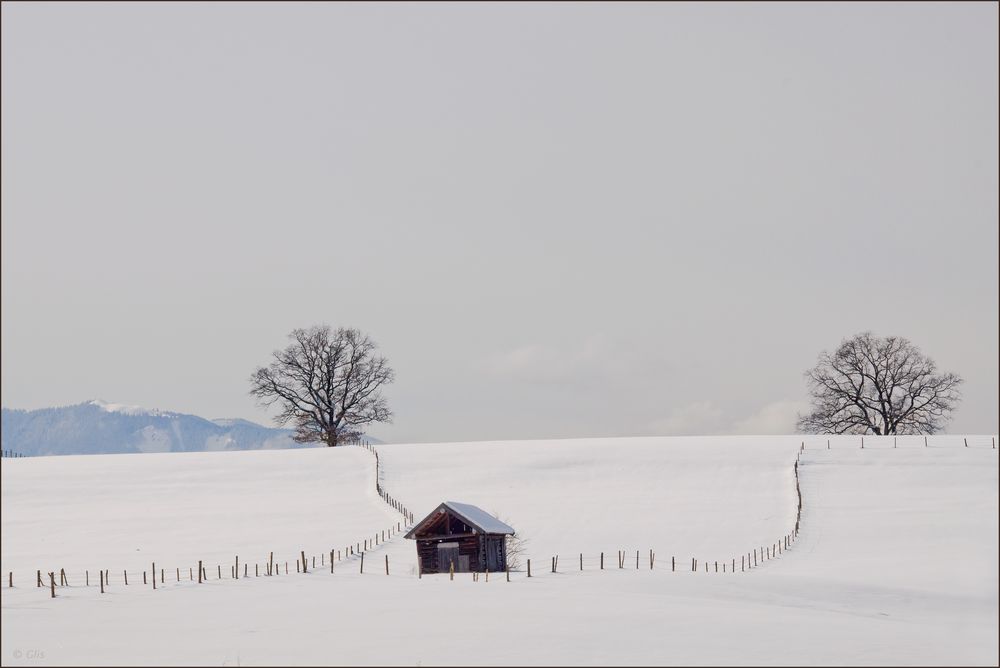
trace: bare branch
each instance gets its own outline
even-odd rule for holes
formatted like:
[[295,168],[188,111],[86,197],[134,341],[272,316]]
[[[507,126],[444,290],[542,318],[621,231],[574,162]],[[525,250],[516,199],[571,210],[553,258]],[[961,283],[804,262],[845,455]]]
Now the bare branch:
[[954,373],[939,374],[933,361],[923,355],[915,345],[900,337],[877,338],[867,331],[842,342],[833,354],[822,352],[814,368],[805,373],[813,403],[812,413],[799,417],[798,428],[807,433],[858,434],[932,434],[944,427],[961,398],[958,388],[963,379]]
[[374,422],[390,422],[392,414],[381,391],[382,387],[394,380],[394,373],[384,357],[376,356],[377,345],[366,335],[355,329],[340,328],[335,331],[326,326],[316,326],[307,330],[296,329],[289,336],[292,342],[284,349],[275,351],[270,365],[256,370],[250,379],[251,385],[250,393],[264,406],[279,405],[280,411],[274,419],[280,424],[291,424],[295,430],[294,440],[301,442],[322,442],[334,447],[340,439],[359,435],[361,427]]

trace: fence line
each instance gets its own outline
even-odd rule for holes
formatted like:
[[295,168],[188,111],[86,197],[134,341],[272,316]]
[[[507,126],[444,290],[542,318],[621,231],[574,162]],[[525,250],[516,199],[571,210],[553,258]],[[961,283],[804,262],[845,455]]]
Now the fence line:
[[[414,517],[407,507],[389,494],[381,484],[382,469],[378,450],[368,442],[360,439],[350,444],[365,448],[375,457],[376,477],[376,490],[382,500],[402,515],[403,520],[360,541],[329,552],[331,574],[335,572],[335,562],[358,556],[361,560],[360,572],[363,573],[364,553],[397,535],[412,523]],[[806,441],[802,441],[793,466],[796,501],[795,523],[790,532],[767,544],[757,545],[739,555],[739,572],[744,573],[760,566],[765,562],[782,555],[792,547],[801,530],[803,502],[799,464],[806,448]],[[59,583],[54,582],[56,570],[37,570],[35,587],[43,589],[53,598],[59,588],[70,587],[70,577],[75,581],[84,580],[84,587],[91,587],[89,570],[69,574],[63,569],[59,569]],[[732,555],[729,560],[701,561],[692,556],[690,572],[733,574],[737,572],[737,559]],[[101,594],[114,585],[138,587],[138,576],[141,572],[143,583],[148,586],[147,571],[133,570],[133,583],[128,582],[129,569],[121,570],[121,581],[112,582],[111,569],[102,569],[98,571]],[[649,571],[677,572],[679,562],[675,554],[669,560],[656,562],[656,549],[649,549],[648,556]],[[266,561],[255,563],[253,578],[282,575],[272,551]],[[316,568],[316,555],[307,555],[301,549],[296,560],[296,571],[305,574]],[[618,550],[618,570],[644,570],[641,564],[639,551],[635,551],[635,568],[626,568],[626,562],[631,563],[631,550]],[[606,570],[603,551],[598,557],[585,557],[583,553],[578,553],[579,571],[585,571],[585,565],[600,563],[599,570]],[[241,578],[238,565],[242,560],[244,566],[242,578],[250,578],[248,563],[237,556],[230,570],[230,579],[236,580]],[[209,582],[209,564],[198,561],[198,583]],[[551,557],[551,572],[559,575],[557,554]],[[175,584],[182,584],[181,568],[175,567]],[[165,573],[170,569],[159,568],[160,584],[166,585]],[[215,580],[223,580],[222,564],[217,564]],[[156,568],[154,564],[150,572],[154,590],[156,587]],[[14,587],[14,572],[8,570],[8,587]],[[327,554],[319,553],[320,566],[325,568]],[[385,575],[390,573],[389,556],[385,555]],[[194,582],[193,568],[189,568],[187,582]],[[967,436],[963,447],[986,447],[977,444],[969,446]],[[286,560],[283,574],[289,574],[289,565]],[[995,437],[991,437],[990,447],[995,449]],[[43,572],[49,575],[48,583],[43,576]],[[505,581],[510,582],[509,569]],[[473,574],[474,580],[479,581],[478,574]]]
[[375,484],[376,490],[382,500],[396,511],[403,515],[405,521],[408,525],[414,522],[414,515],[404,504],[390,495],[381,484],[382,473],[380,457],[377,448],[365,439],[361,439],[352,443],[363,448],[372,454],[375,459]]
[[996,435],[951,435],[947,434],[929,435],[920,434],[888,435],[858,434],[854,435],[817,435],[813,437],[806,437],[802,444],[807,449],[880,449],[933,448],[945,449],[958,448],[984,448],[996,449]]
[[[804,442],[797,453],[793,468],[796,496],[796,518],[793,530],[768,545],[759,545],[740,555],[740,573],[749,571],[782,554],[791,547],[798,535],[801,524],[802,499],[799,475],[799,464],[804,448]],[[400,533],[409,523],[397,522],[395,526],[377,533],[343,549],[330,551],[330,572],[335,574],[335,561],[360,557],[359,573],[364,574],[364,553]],[[370,451],[376,458],[376,489],[383,501],[402,514],[408,522],[414,516],[405,506],[385,491],[380,482],[382,470],[378,451],[369,443],[362,441],[355,444]],[[736,574],[736,557],[720,561],[701,561],[692,556],[690,571],[695,572]],[[308,555],[301,549],[296,559],[296,573],[307,574],[316,569],[316,555]],[[669,563],[656,564],[656,550],[648,549],[649,571],[677,571],[677,555],[672,555]],[[128,580],[129,570],[123,569],[120,586],[149,586],[147,571],[134,570],[132,584]],[[618,550],[618,570],[643,570],[639,550],[635,550],[635,569],[625,567],[631,558],[631,550]],[[240,557],[236,554],[227,578],[223,577],[222,564],[216,564],[216,581],[225,579],[240,580]],[[281,575],[281,569],[276,567],[272,551],[263,563],[264,577]],[[100,592],[105,593],[113,584],[110,569],[103,569],[99,571]],[[212,581],[208,563],[198,560],[198,584]],[[45,586],[39,569],[36,587],[50,589],[50,597],[55,597],[56,585],[53,577],[49,587]],[[578,553],[579,572],[584,570],[594,557],[585,557],[583,553]],[[58,588],[70,587],[69,576],[61,568]],[[83,573],[70,574],[75,578],[79,575],[86,587],[90,587],[89,569]],[[558,574],[559,554],[551,557],[551,572]],[[156,589],[156,568],[154,563],[148,574],[152,579],[152,588]],[[174,585],[182,583],[181,568],[175,567]],[[249,563],[243,560],[243,579],[249,578]],[[261,577],[261,562],[254,564],[254,578]],[[326,553],[319,553],[320,568],[326,567]],[[167,569],[160,568],[160,585],[166,585],[165,573]],[[384,555],[385,575],[390,574],[389,557]],[[14,587],[14,576],[12,570],[8,575],[8,587]],[[604,552],[599,555],[600,570],[604,570]],[[189,569],[187,582],[194,582],[193,569]],[[290,573],[289,565],[286,560],[284,571],[286,575]],[[143,585],[137,585],[141,573]],[[510,582],[508,569],[506,581]]]
[[[403,504],[387,493],[380,483],[381,471],[378,453],[367,440],[358,438],[341,442],[346,445],[357,445],[370,451],[376,457],[376,490],[382,500],[402,515],[403,520],[375,532],[369,536],[339,549],[329,550],[330,572],[335,573],[335,562],[359,557],[363,561],[365,552],[390,540],[408,527],[413,515]],[[122,569],[119,582],[113,582],[110,569],[99,569],[99,587],[102,594],[114,584],[133,587],[152,584],[152,588],[156,589],[156,567],[154,563],[150,571]],[[216,564],[216,580],[250,578],[249,562],[235,554],[235,561],[230,565],[228,578],[224,578],[221,562]],[[296,561],[296,572],[305,574],[316,568],[317,556],[321,567],[326,568],[327,553],[322,552],[318,555],[309,555],[303,550],[298,550]],[[254,578],[282,575],[280,565],[275,563],[273,550],[265,561],[254,563]],[[210,565],[203,560],[199,560],[197,584],[209,582]],[[51,597],[56,597],[56,588],[70,587],[69,577],[64,569],[59,569],[60,576],[58,585],[52,583]],[[84,587],[91,586],[89,569],[69,575],[84,582]],[[173,585],[185,581],[181,576],[181,567],[174,566],[175,576]],[[43,582],[42,571],[38,569],[36,587],[48,588]],[[160,585],[167,585],[165,574],[170,569],[160,568]],[[15,587],[13,571],[8,571],[8,588]],[[188,571],[187,582],[195,582],[193,566]],[[389,557],[385,554],[385,574],[389,575]],[[285,561],[284,574],[290,574],[289,563]],[[4,450],[4,457],[21,455]],[[239,566],[242,560],[243,565],[242,576]],[[134,576],[129,583],[129,573]],[[142,585],[138,585],[141,574]],[[56,571],[44,571],[51,574]]]

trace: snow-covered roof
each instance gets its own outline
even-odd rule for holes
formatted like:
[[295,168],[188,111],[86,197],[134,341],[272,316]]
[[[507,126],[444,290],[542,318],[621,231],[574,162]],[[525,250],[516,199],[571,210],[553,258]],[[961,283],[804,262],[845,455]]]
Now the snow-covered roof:
[[411,538],[420,526],[436,514],[439,509],[446,507],[469,525],[481,532],[491,534],[514,534],[515,530],[511,527],[477,506],[451,501],[446,501],[441,504],[425,518],[419,522],[406,534],[405,538]]
[[486,533],[495,533],[511,534],[515,533],[514,529],[487,512],[474,505],[449,501],[443,503],[462,518],[482,531]]

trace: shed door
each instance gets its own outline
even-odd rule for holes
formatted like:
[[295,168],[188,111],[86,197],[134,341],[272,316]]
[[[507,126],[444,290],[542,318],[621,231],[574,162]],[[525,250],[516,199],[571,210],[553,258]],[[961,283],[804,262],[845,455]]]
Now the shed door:
[[454,563],[455,571],[460,572],[460,564],[458,543],[441,543],[437,545],[438,553],[438,572],[448,572],[451,564]]
[[486,543],[486,558],[488,570],[495,572],[503,569],[503,560],[502,551],[504,538],[501,536],[489,536]]

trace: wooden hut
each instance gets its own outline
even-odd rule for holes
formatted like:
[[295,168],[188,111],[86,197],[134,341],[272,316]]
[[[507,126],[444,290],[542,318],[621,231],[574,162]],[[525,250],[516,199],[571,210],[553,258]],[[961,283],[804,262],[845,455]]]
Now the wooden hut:
[[404,538],[416,540],[419,566],[421,573],[446,573],[453,563],[455,572],[497,572],[505,570],[507,557],[505,536],[515,534],[514,529],[478,507],[468,504],[447,501],[442,503],[408,532]]

